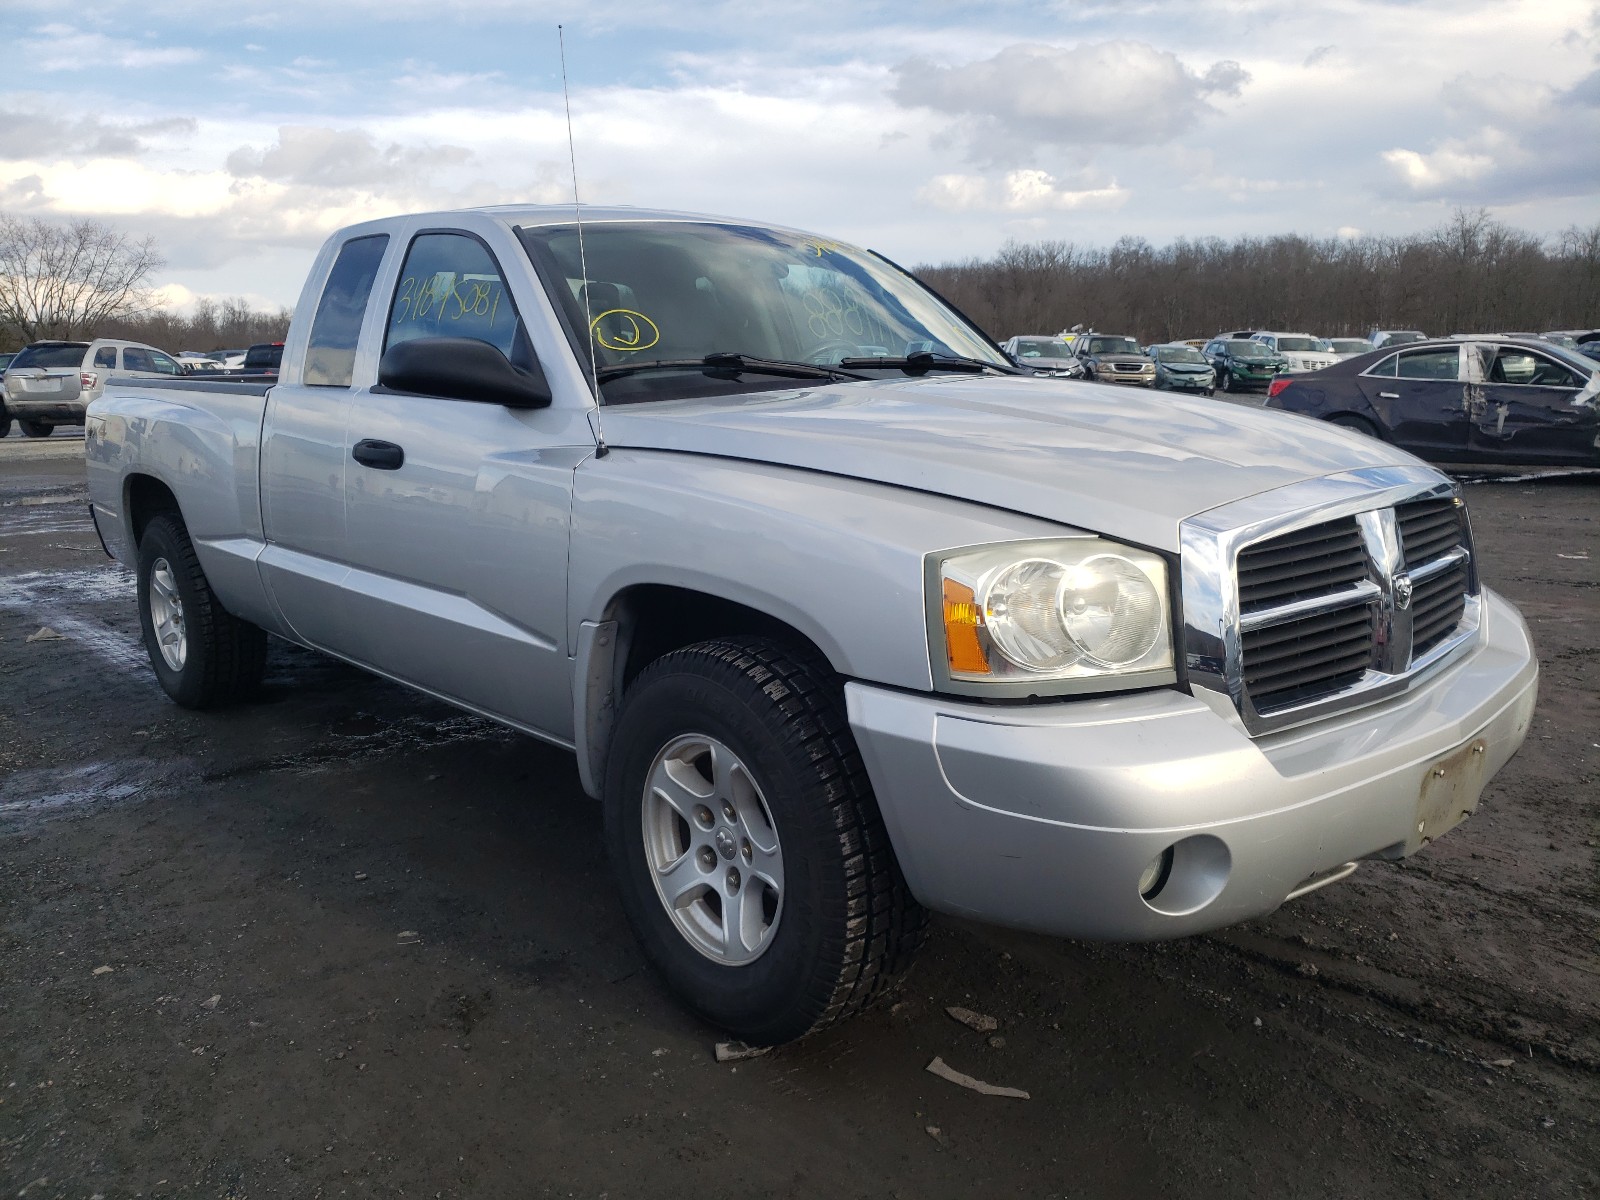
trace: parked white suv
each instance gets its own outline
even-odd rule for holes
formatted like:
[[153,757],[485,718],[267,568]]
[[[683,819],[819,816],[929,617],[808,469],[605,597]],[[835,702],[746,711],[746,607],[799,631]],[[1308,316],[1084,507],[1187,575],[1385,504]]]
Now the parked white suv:
[[180,377],[185,373],[177,361],[161,350],[141,343],[103,339],[92,341],[43,341],[30,344],[13,359],[3,376],[4,409],[0,416],[0,437],[9,433],[11,419],[16,419],[27,437],[49,437],[56,425],[83,425],[88,404],[100,395],[108,378],[114,374],[147,377]]
[[1302,373],[1321,369],[1334,364],[1338,359],[1324,339],[1305,333],[1260,331],[1252,335],[1253,340],[1260,342],[1284,357],[1288,363],[1288,373]]

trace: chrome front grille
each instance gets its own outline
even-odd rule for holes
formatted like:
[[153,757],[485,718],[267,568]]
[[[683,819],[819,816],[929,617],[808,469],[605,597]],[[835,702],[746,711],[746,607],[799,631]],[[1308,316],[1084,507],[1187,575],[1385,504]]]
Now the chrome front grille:
[[[1238,502],[1184,523],[1183,535],[1186,657],[1191,683],[1227,693],[1252,733],[1268,732],[1403,691],[1431,669],[1465,648],[1476,636],[1479,604],[1465,512],[1449,483],[1425,468],[1381,468],[1313,481]],[[1221,576],[1213,583],[1204,578],[1208,567]]]
[[1259,711],[1296,703],[1344,689],[1359,681],[1372,660],[1373,628],[1371,602],[1379,592],[1368,580],[1367,553],[1356,518],[1346,518],[1281,535],[1243,548],[1238,555],[1237,583],[1242,644],[1243,681]]

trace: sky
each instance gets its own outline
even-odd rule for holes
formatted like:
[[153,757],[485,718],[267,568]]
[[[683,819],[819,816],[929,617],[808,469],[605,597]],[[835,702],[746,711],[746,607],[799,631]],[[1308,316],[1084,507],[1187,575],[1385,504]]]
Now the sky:
[[[1413,233],[1440,225],[1456,207],[1481,208],[1540,237],[1600,221],[1600,4],[1567,0],[1298,0],[892,2],[591,0],[578,6],[529,0],[278,0],[271,6],[237,0],[0,0],[7,54],[0,72],[0,211],[19,216],[92,217],[157,243],[167,263],[151,280],[180,311],[200,297],[239,297],[258,307],[293,306],[317,246],[339,226],[391,213],[513,202],[571,203],[575,158],[582,201],[721,214],[793,226],[875,249],[908,266],[991,256],[1009,240],[1105,245],[1126,234],[1150,240],[1295,232],[1320,237]],[[568,150],[558,24],[564,32],[574,145]]]

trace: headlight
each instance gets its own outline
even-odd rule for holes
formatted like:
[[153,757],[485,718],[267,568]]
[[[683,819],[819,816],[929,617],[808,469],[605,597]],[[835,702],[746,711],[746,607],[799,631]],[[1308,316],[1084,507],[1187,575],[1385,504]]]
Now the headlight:
[[937,675],[953,690],[973,694],[1053,694],[1158,685],[1176,681],[1166,564],[1157,554],[1093,537],[991,545],[932,556],[929,561],[930,641]]

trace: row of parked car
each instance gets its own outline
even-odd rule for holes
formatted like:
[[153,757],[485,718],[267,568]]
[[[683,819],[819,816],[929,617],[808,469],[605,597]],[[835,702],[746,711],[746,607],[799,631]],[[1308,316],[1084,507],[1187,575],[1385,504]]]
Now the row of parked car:
[[[1306,333],[1244,329],[1221,333],[1210,339],[1197,339],[1142,346],[1133,337],[1073,329],[1057,335],[1017,335],[1001,346],[1015,362],[1039,375],[1145,386],[1168,390],[1202,392],[1264,391],[1281,376],[1317,371],[1377,349],[1428,340],[1426,334],[1415,330],[1375,330],[1366,338],[1322,338]],[[1600,359],[1600,329],[1527,334],[1496,334],[1492,336],[1547,342]]]
[[1216,391],[1264,393],[1263,405],[1320,419],[1384,439],[1432,461],[1600,465],[1600,330],[1555,331],[1547,334],[1482,334],[1430,339],[1419,331],[1379,330],[1369,339],[1322,339],[1299,333],[1237,329],[1206,340],[1141,346],[1131,337],[1076,331],[1056,336],[1038,335],[1013,337],[1002,346],[1015,362],[1040,374],[1211,395]]
[[28,437],[49,437],[57,425],[83,425],[88,404],[100,394],[111,376],[170,378],[192,375],[276,378],[283,353],[283,343],[261,343],[243,351],[219,351],[205,356],[190,352],[174,357],[151,345],[112,339],[88,341],[36,341],[15,354],[0,354],[0,437],[8,436],[15,422]]

